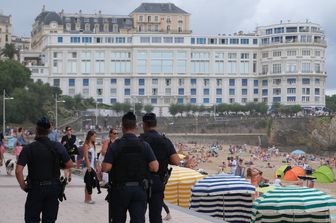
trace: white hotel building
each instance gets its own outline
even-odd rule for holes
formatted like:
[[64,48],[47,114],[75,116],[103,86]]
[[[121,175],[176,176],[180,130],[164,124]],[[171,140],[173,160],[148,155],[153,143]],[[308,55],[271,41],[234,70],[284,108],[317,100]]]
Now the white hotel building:
[[[93,97],[99,102],[110,104],[118,102],[140,102],[154,105],[155,111],[165,115],[170,103],[185,103],[211,105],[218,103],[233,103],[266,102],[269,106],[276,102],[287,105],[299,104],[304,107],[324,107],[326,78],[325,63],[325,53],[326,45],[324,33],[319,25],[310,22],[294,23],[290,22],[258,27],[254,33],[245,34],[241,32],[233,35],[193,35],[189,29],[189,14],[172,4],[144,3],[128,16],[119,17],[108,15],[67,14],[43,11],[34,22],[32,36],[32,48],[35,52],[27,52],[22,58],[31,70],[33,79],[42,81],[61,88],[64,95],[80,94],[85,97]],[[173,22],[176,16],[176,24],[168,25]]]

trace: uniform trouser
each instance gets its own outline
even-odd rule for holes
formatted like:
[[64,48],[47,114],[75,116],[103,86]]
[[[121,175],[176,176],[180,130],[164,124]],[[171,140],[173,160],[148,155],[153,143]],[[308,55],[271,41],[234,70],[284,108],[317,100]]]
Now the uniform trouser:
[[25,223],[40,223],[40,215],[42,212],[42,223],[51,223],[55,222],[57,218],[59,204],[58,197],[61,189],[59,184],[54,184],[46,186],[33,185],[31,189],[29,190],[27,198],[25,205]]
[[149,219],[151,223],[162,223],[162,216],[161,214],[163,205],[164,191],[164,187],[163,183],[158,175],[153,175],[152,178],[152,191],[151,196],[149,200]]
[[142,185],[138,186],[128,186],[112,187],[110,191],[109,202],[110,216],[113,220],[109,222],[118,223],[126,223],[126,214],[128,210],[131,218],[130,223],[145,223],[145,216],[147,201],[147,194]]

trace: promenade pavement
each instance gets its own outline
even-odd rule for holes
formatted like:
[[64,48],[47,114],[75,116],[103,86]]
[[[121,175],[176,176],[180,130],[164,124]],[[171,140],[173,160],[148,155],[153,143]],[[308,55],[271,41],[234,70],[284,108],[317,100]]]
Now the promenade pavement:
[[[101,194],[97,194],[97,190],[93,190],[93,199],[96,203],[92,205],[84,203],[84,185],[83,178],[79,176],[72,176],[72,182],[67,186],[66,191],[67,200],[60,203],[59,212],[57,222],[64,223],[80,222],[81,223],[107,222],[108,210],[108,206],[106,201],[104,200],[107,193],[105,189],[103,189]],[[16,180],[14,170],[12,176],[7,176],[4,165],[0,169],[0,223],[19,223],[24,222],[24,206],[27,194],[20,189]],[[187,222],[200,223],[223,222],[186,209],[183,209],[173,205],[169,205],[171,211],[172,219],[165,222],[170,223],[176,223]],[[15,159],[15,157],[5,152],[5,160],[10,158]],[[27,166],[25,169],[25,173],[27,173]],[[149,222],[147,216],[146,222]],[[164,210],[162,215],[165,216]]]

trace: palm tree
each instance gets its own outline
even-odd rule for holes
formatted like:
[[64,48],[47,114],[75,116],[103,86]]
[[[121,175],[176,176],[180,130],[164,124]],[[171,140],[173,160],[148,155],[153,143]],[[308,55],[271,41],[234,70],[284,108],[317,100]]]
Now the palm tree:
[[12,44],[8,44],[8,42],[3,49],[1,51],[0,55],[5,56],[3,57],[8,57],[9,59],[13,59],[16,52],[15,45],[11,43]]

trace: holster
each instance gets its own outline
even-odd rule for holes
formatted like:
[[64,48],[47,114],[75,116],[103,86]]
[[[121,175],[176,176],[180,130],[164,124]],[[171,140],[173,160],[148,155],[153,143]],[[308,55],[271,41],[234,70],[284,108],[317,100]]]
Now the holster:
[[60,184],[61,188],[60,192],[58,196],[58,200],[61,202],[64,200],[66,200],[65,190],[66,184],[67,183],[65,178],[62,176],[60,179]]

